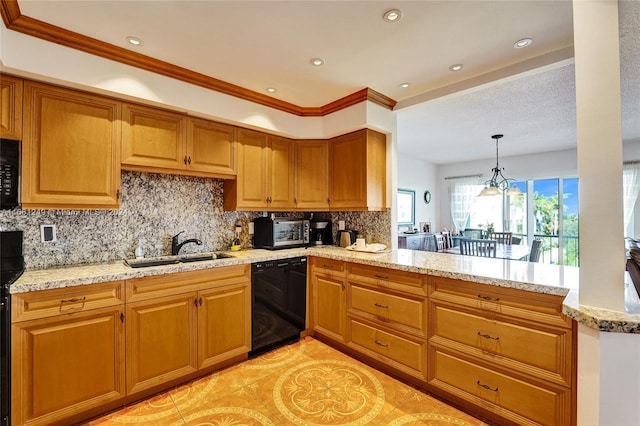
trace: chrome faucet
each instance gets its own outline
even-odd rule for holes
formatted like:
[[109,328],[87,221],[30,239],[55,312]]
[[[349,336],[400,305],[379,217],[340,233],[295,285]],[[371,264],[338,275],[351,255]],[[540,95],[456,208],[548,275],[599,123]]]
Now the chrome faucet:
[[186,244],[190,243],[194,243],[198,245],[202,245],[202,241],[198,239],[188,239],[180,243],[178,243],[178,236],[186,231],[182,231],[172,237],[172,255],[178,255],[182,247]]

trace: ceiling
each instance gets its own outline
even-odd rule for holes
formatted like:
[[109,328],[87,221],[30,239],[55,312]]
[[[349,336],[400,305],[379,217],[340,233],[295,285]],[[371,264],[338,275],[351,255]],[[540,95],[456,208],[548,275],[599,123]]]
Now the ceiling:
[[[398,150],[439,164],[494,157],[493,133],[505,133],[500,146],[501,156],[575,148],[575,102],[572,59],[572,1],[190,1],[103,1],[18,0],[21,14],[303,107],[322,106],[367,87],[398,101]],[[640,97],[640,34],[640,1],[621,0],[620,7],[627,18],[621,20],[623,71],[623,85],[630,95],[624,139],[640,139],[640,106],[634,105]],[[393,8],[402,10],[402,18],[393,24],[383,21],[383,12]],[[534,40],[526,49],[513,49],[513,43],[526,36]],[[142,46],[134,47],[125,42],[126,35],[142,38]],[[318,56],[325,64],[316,68],[309,61]],[[451,72],[449,66],[464,63],[462,71]],[[278,90],[272,94],[265,92],[269,86]],[[399,86],[404,82],[411,83],[406,89]]]

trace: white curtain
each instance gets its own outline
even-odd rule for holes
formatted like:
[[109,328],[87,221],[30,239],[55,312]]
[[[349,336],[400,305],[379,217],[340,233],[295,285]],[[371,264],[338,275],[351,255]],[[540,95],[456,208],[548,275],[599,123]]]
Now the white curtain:
[[628,234],[629,225],[633,217],[634,209],[637,198],[640,191],[640,164],[625,164],[623,167],[623,189],[624,205],[624,226],[625,234]]
[[473,202],[476,197],[481,190],[482,186],[479,181],[479,177],[473,177],[451,178],[449,184],[450,209],[452,221],[458,234],[464,230],[464,229],[472,208]]

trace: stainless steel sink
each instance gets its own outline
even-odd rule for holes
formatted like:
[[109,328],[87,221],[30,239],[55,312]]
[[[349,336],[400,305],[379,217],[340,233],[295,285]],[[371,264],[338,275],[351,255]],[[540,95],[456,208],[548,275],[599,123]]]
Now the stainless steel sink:
[[190,262],[194,262],[212,260],[216,259],[213,254],[207,254],[203,255],[184,255],[179,257],[179,261],[185,263]]
[[133,268],[137,268],[155,266],[173,264],[179,263],[179,260],[176,258],[151,258],[147,259],[124,259],[125,264]]
[[197,254],[191,254],[176,256],[139,259],[125,259],[124,262],[128,267],[137,268],[184,263],[207,261],[218,259],[233,258],[233,256],[222,252],[215,252],[217,253]]

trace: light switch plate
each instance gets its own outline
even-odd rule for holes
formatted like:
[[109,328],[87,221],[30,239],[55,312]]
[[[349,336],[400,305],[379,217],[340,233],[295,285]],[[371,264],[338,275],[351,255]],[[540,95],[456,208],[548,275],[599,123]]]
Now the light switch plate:
[[41,242],[56,242],[57,240],[56,229],[56,225],[50,224],[52,225],[40,225],[41,235]]

